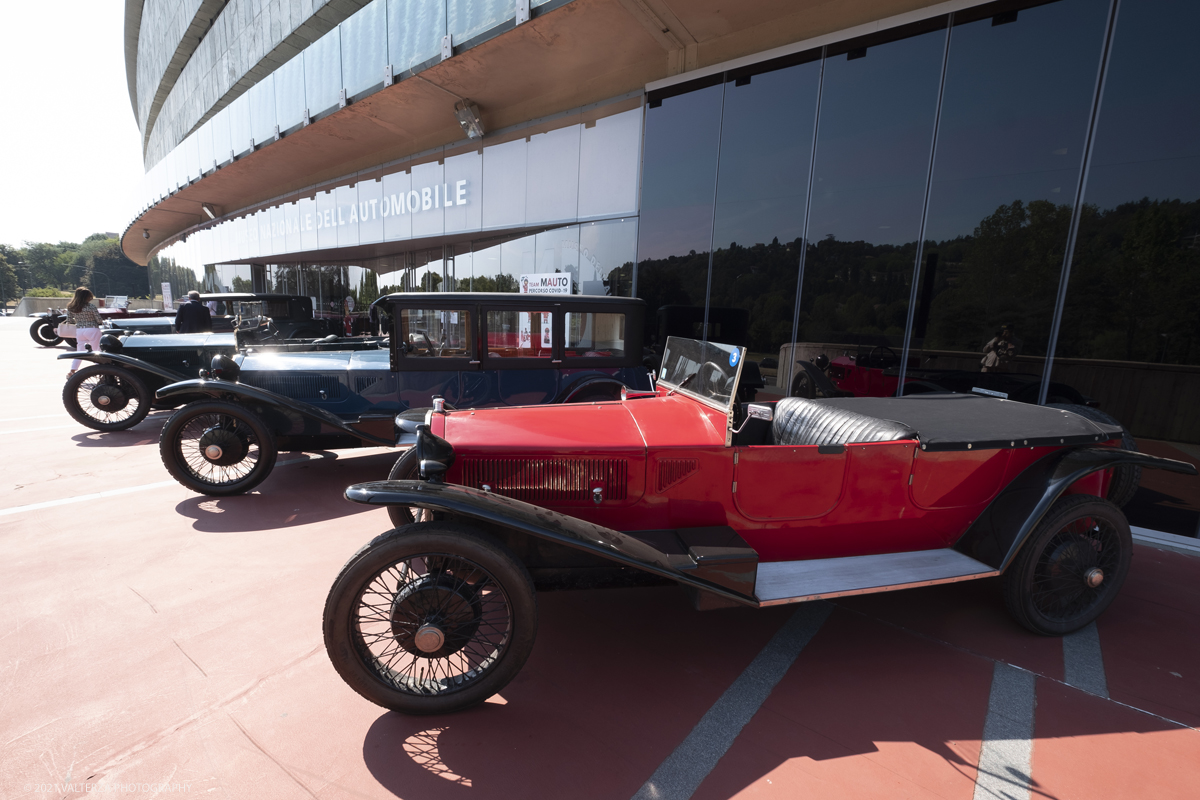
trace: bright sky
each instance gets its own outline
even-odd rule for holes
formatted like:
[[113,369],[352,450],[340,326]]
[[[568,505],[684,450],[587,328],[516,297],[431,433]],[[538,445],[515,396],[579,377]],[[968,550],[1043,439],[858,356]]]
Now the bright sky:
[[128,94],[124,62],[124,0],[66,0],[62,2],[7,2],[0,4],[0,194],[0,243],[19,247],[26,241],[80,241],[95,232],[122,232],[132,219],[143,172],[139,134]]

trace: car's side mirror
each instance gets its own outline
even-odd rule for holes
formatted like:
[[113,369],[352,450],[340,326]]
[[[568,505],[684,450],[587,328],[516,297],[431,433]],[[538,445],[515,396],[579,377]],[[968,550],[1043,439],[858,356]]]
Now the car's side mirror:
[[753,404],[748,404],[746,411],[746,417],[738,428],[733,432],[736,434],[741,433],[751,419],[757,419],[769,422],[773,420],[773,411],[770,406]]

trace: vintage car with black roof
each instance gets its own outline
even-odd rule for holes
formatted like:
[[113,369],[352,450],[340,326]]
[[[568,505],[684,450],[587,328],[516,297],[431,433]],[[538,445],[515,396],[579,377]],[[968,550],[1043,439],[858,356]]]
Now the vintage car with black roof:
[[[168,327],[173,323],[174,310],[150,309],[128,309],[128,298],[121,296],[107,296],[98,311],[103,321],[110,324],[117,322],[126,323],[135,326],[142,321],[159,320]],[[60,337],[57,332],[58,326],[67,319],[66,308],[59,308],[27,315],[33,318],[29,330],[30,337],[37,344],[44,347],[52,347],[66,341],[72,348],[76,347],[76,339],[69,337]]]
[[[250,319],[262,324],[269,320],[275,338],[288,339],[314,339],[342,332],[340,326],[335,330],[329,327],[328,321],[315,318],[312,298],[304,295],[277,293],[237,292],[201,293],[200,300],[212,309],[212,332],[232,332],[240,326],[245,327]],[[148,334],[176,334],[173,317],[139,318],[114,319],[110,327],[123,331],[138,331]]]
[[325,606],[324,639],[331,662],[352,689],[381,706],[405,713],[441,713],[473,706],[498,691],[517,673],[533,647],[537,623],[536,587],[627,585],[643,579],[671,581],[687,589],[699,610],[724,606],[760,607],[999,576],[1004,601],[1017,622],[1038,634],[1063,635],[1089,624],[1109,605],[1125,578],[1133,551],[1129,526],[1120,509],[1103,497],[1111,468],[1127,463],[1196,475],[1194,466],[1115,447],[1120,429],[1062,410],[967,394],[930,394],[900,398],[786,398],[770,403],[738,403],[735,394],[744,352],[740,347],[674,338],[667,341],[656,391],[618,400],[563,407],[432,411],[418,429],[416,446],[400,458],[393,480],[351,486],[345,495],[355,502],[387,506],[397,528],[375,538],[351,557],[333,583]]
[[644,302],[634,298],[488,293],[397,293],[376,300],[369,312],[389,334],[386,348],[298,352],[249,346],[235,355],[217,354],[203,377],[165,385],[156,392],[157,402],[189,401],[169,418],[160,435],[160,453],[167,470],[186,487],[212,496],[246,493],[269,475],[279,451],[406,445],[415,441],[415,429],[437,396],[451,407],[463,409],[571,403],[618,398],[622,390],[651,390],[649,371],[641,364]]

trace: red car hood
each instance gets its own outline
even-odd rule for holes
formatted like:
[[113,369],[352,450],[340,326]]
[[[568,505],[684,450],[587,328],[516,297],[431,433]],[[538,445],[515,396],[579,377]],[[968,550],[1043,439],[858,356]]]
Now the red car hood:
[[646,442],[630,411],[621,402],[511,407],[452,412],[444,416],[444,432],[438,430],[436,415],[432,432],[448,440],[459,454],[485,453],[504,454],[530,453],[585,455],[599,453],[645,454]]

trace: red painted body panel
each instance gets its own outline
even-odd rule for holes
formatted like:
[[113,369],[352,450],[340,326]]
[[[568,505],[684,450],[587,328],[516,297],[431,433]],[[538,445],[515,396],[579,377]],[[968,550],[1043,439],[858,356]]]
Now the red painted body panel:
[[[488,481],[492,490],[622,531],[654,530],[727,525],[738,531],[764,562],[925,550],[952,546],[1004,486],[1026,468],[1057,447],[931,453],[920,451],[916,440],[850,445],[841,453],[819,453],[816,446],[773,445],[725,447],[725,414],[684,395],[658,396],[619,402],[476,410],[433,415],[432,432],[451,441],[458,457],[446,480],[479,488]],[[1072,490],[1098,494],[1104,479],[1102,475],[1079,482]],[[594,488],[602,492],[600,503],[592,502]]]

